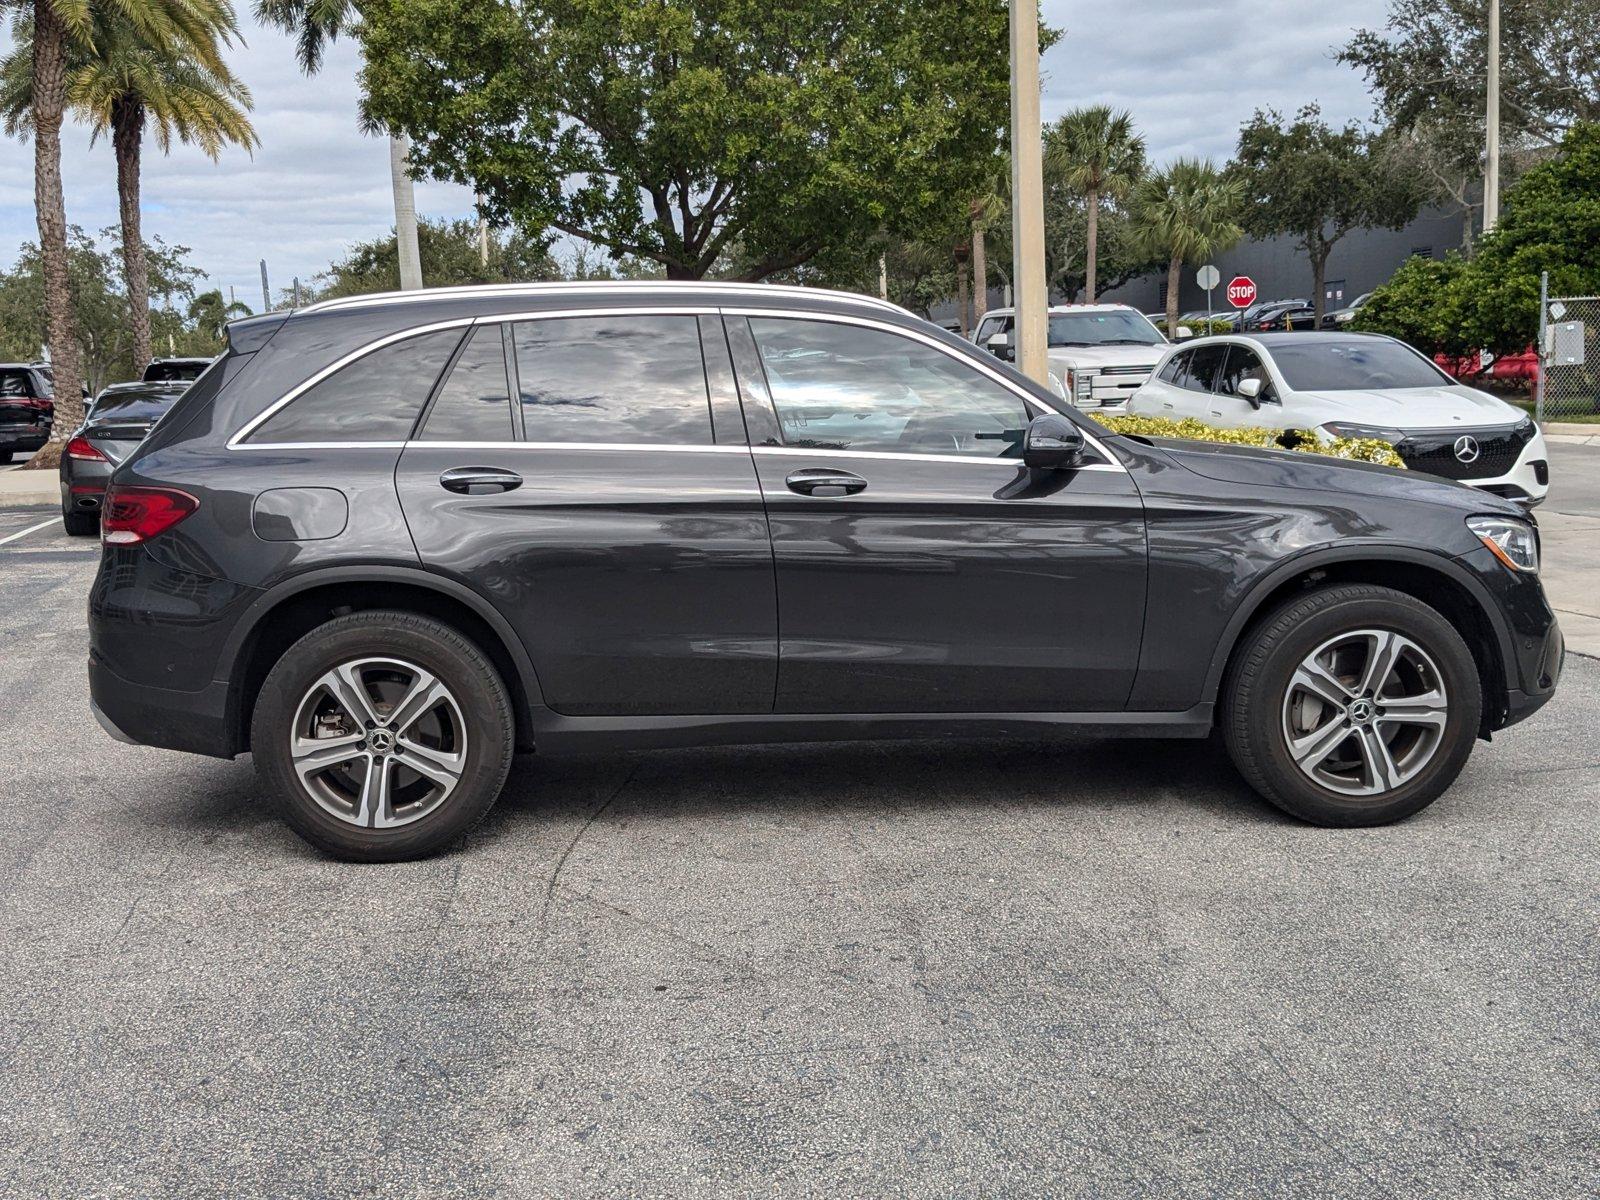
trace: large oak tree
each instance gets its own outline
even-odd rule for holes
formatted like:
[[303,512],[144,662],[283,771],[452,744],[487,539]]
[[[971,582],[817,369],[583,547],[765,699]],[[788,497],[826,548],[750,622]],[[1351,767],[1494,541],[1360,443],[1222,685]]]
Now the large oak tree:
[[669,278],[692,279],[714,274],[757,280],[812,263],[875,253],[883,234],[913,236],[944,222],[984,185],[1004,140],[1008,114],[1007,5],[999,0],[817,0],[787,5],[735,0],[361,0],[364,114],[370,122],[410,134],[418,169],[480,191],[492,218],[531,231],[556,231],[592,241],[613,254],[659,263]]

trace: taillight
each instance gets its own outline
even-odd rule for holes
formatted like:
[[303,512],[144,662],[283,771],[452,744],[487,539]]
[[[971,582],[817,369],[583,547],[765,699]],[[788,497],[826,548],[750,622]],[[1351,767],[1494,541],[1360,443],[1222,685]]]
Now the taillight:
[[65,449],[66,456],[77,460],[109,462],[107,456],[90,442],[86,437],[79,435],[70,439]]
[[197,510],[199,501],[190,494],[177,489],[120,485],[111,485],[102,504],[101,532],[103,543],[113,545],[129,545],[147,541],[177,524]]

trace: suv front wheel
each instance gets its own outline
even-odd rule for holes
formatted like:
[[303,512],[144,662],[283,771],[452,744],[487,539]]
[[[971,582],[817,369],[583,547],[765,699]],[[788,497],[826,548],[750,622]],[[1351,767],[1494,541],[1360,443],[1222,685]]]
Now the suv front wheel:
[[455,842],[485,815],[501,791],[513,754],[514,718],[503,680],[476,645],[440,621],[407,612],[373,610],[337,618],[312,630],[291,646],[269,673],[254,710],[251,742],[259,773],[282,805],[286,821],[309,842],[336,857],[364,861],[396,861],[424,856]]
[[1309,822],[1329,826],[1381,825],[1414,815],[1440,795],[1463,770],[1479,728],[1483,700],[1475,661],[1459,633],[1439,612],[1411,595],[1372,585],[1344,585],[1307,593],[1284,604],[1253,630],[1237,654],[1224,687],[1221,721],[1229,754],[1246,781],[1277,806]]

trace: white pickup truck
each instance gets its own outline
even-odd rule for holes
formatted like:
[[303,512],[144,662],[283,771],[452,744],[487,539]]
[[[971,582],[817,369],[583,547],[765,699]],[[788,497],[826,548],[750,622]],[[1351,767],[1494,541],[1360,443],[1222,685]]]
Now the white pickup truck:
[[[1126,412],[1126,403],[1149,377],[1171,343],[1139,310],[1120,304],[1058,305],[1049,309],[1048,356],[1051,373],[1059,378],[1066,394],[1079,409],[1098,409],[1114,415]],[[973,342],[1010,361],[1013,357],[1014,308],[1000,308],[987,311],[975,330]]]

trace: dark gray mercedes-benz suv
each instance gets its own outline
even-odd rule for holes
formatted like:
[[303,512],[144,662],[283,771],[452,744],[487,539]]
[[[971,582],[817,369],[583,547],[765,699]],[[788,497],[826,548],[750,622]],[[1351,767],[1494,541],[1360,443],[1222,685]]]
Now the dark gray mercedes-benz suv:
[[222,355],[116,470],[103,508],[103,559],[91,598],[91,685],[99,719],[124,740],[224,757],[250,751],[293,827],[318,846],[351,859],[403,859],[449,844],[493,804],[519,749],[541,753],[704,743],[1066,731],[1096,735],[1203,737],[1218,727],[1241,774],[1268,799],[1307,820],[1332,825],[1381,824],[1419,811],[1453,782],[1476,739],[1524,718],[1549,699],[1562,667],[1562,638],[1538,581],[1538,531],[1513,503],[1419,474],[1308,455],[1111,436],[988,354],[888,304],[858,296],[769,286],[629,283],[458,289],[347,299],[233,323]]

